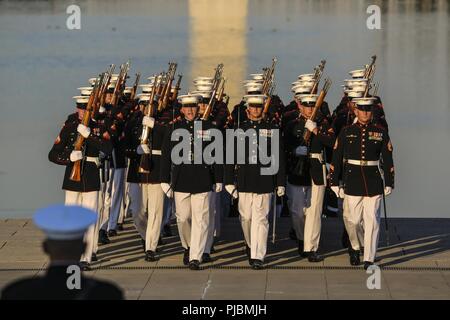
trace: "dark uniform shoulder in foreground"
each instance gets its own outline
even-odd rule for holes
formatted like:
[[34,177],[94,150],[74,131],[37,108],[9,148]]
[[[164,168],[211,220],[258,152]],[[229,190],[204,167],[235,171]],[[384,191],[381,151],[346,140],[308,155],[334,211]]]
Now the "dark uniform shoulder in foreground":
[[121,290],[111,283],[106,282],[83,277],[81,279],[81,289],[68,290],[66,282],[69,275],[66,272],[67,267],[51,267],[44,277],[34,278],[26,278],[13,283],[8,286],[2,291],[1,300],[123,300],[123,295]]

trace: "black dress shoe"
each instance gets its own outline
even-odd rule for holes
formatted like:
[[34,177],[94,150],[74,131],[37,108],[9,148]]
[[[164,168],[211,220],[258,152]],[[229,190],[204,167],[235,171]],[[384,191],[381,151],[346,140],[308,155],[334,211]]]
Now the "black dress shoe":
[[295,231],[292,227],[289,232],[289,238],[292,240],[298,240],[297,237],[297,236]]
[[185,249],[183,256],[183,263],[184,265],[188,265],[189,263],[189,248],[187,249]]
[[304,241],[299,240],[298,243],[298,252],[300,256],[305,257],[304,254]]
[[250,258],[248,260],[250,266],[253,267],[253,264],[255,260]]
[[173,235],[171,229],[170,224],[166,224],[165,226],[164,224],[163,231],[163,236],[166,237],[172,237]]
[[350,250],[349,253],[350,260],[350,264],[353,266],[357,266],[360,265],[360,254],[359,250]]
[[256,270],[260,270],[264,268],[264,266],[263,261],[256,259],[254,259],[252,265],[251,264],[252,268],[252,269]]
[[108,237],[112,237],[117,236],[117,231],[115,230],[109,230],[108,233]]
[[364,270],[366,270],[371,266],[375,264],[373,262],[365,261],[364,262]]
[[319,255],[316,251],[312,251],[308,253],[308,261],[313,263],[320,262],[324,260],[323,256]]
[[98,259],[96,253],[92,253],[91,260],[91,261],[95,261],[93,262],[98,261]]
[[120,222],[117,226],[117,230],[122,231],[124,230],[123,224],[120,224]]
[[145,256],[145,260],[151,262],[157,261],[160,259],[154,254],[156,253],[150,250],[148,250],[147,252],[146,250]]
[[107,234],[106,230],[101,230],[103,229],[99,230],[99,237],[98,242],[101,244],[109,244],[110,242],[110,241]]
[[189,269],[194,270],[199,270],[200,268],[200,262],[197,260],[193,260],[189,262]]
[[206,263],[210,262],[214,261],[213,260],[209,253],[203,253],[202,258],[202,262]]
[[88,262],[84,261],[80,261],[79,264],[80,269],[83,271],[87,271],[91,270],[90,265]]

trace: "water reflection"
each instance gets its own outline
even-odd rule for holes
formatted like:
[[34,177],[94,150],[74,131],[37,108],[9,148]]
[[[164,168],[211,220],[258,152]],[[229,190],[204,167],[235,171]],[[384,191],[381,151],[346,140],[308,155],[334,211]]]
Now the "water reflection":
[[[326,73],[335,82],[326,100],[335,107],[341,96],[340,83],[348,76],[347,72],[366,63],[372,54],[378,54],[376,79],[381,82],[380,92],[385,105],[395,150],[397,187],[388,203],[391,216],[426,216],[449,217],[447,160],[450,156],[449,64],[450,50],[449,1],[323,0],[276,0],[223,1],[189,0],[77,1],[82,10],[82,29],[76,32],[65,29],[66,7],[74,1],[4,1],[0,2],[0,95],[2,99],[0,123],[0,212],[31,212],[34,208],[64,200],[60,190],[63,168],[50,164],[46,157],[61,124],[74,107],[70,97],[77,94],[76,88],[86,83],[87,78],[113,62],[118,64],[131,57],[133,74],[137,69],[146,76],[164,69],[169,60],[176,60],[183,75],[182,93],[192,88],[191,81],[194,76],[212,74],[213,69],[220,61],[225,64],[225,73],[229,80],[227,90],[232,96],[231,105],[242,96],[241,81],[250,73],[270,63],[272,56],[278,56],[276,75],[278,92],[286,103],[291,99],[290,84],[300,73],[307,72],[323,58],[327,59]],[[380,5],[382,30],[367,30],[366,25],[366,7],[373,4]]]

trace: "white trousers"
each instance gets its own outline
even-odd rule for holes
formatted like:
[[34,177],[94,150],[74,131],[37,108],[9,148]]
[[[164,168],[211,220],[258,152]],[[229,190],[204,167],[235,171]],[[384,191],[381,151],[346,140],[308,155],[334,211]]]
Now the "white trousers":
[[188,193],[176,192],[174,194],[177,222],[181,244],[185,249],[190,248],[190,261],[195,260],[201,261],[202,255],[205,250],[208,232],[209,220],[209,200],[211,192],[192,194]]
[[240,218],[245,240],[251,251],[251,259],[264,260],[266,254],[268,237],[269,226],[268,215],[270,208],[272,194],[270,193],[261,194],[251,193],[239,192],[239,196],[238,209],[240,214]]
[[164,200],[165,195],[159,183],[153,184],[141,184],[142,192],[142,201],[141,212],[139,216],[145,215],[145,210],[147,213],[147,221],[145,241],[146,243],[146,251],[151,251],[155,252],[158,242],[160,236],[161,228],[161,223],[163,218]]
[[125,185],[125,168],[113,169],[113,167],[110,171],[110,179],[107,183],[107,186],[105,198],[104,209],[108,217],[107,222],[104,223],[101,228],[104,230],[116,230],[119,217],[123,204],[123,200]]
[[304,251],[306,252],[317,251],[319,247],[321,228],[321,216],[323,207],[323,203],[325,191],[325,186],[312,184],[312,186],[297,186],[288,183],[287,186],[288,204],[291,215],[293,227],[296,233],[298,239],[304,241]]
[[[357,229],[357,236],[359,241],[360,247],[363,247],[364,245],[364,231],[363,220],[361,220],[360,228]],[[345,206],[344,208],[343,202],[344,204],[344,199],[340,198],[338,198],[338,207],[343,216],[345,215],[344,212]],[[345,223],[344,226],[345,228]]]
[[142,196],[141,185],[138,183],[129,183],[129,187],[128,191],[129,201],[128,209],[127,210],[131,211],[132,216],[135,227],[142,239],[146,239],[147,219],[147,214],[145,210],[141,210],[142,204]]
[[361,220],[363,220],[364,230],[364,261],[374,262],[378,245],[380,222],[380,208],[382,197],[382,195],[380,195],[369,197],[345,195],[344,200],[344,221],[353,250],[360,250],[360,242],[358,238],[358,232],[361,232]]
[[207,240],[205,250],[204,252],[209,254],[211,250],[214,241],[214,237],[220,235],[220,227],[222,207],[221,206],[221,193],[211,192],[209,206],[209,224]]
[[[98,191],[86,192],[79,192],[65,190],[65,205],[78,205],[92,210],[97,213],[98,205]],[[91,263],[92,254],[94,249],[94,243],[96,243],[98,238],[98,227],[100,222],[99,215],[97,215],[97,220],[96,224],[89,227],[84,236],[84,240],[86,244],[86,248],[84,253],[82,255],[80,261]]]

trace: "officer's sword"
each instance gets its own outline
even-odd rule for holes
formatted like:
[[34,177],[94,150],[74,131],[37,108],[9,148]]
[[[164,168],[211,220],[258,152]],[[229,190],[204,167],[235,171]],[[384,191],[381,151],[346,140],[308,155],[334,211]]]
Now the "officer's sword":
[[276,187],[274,192],[273,207],[273,224],[272,239],[272,243],[275,244],[276,230],[276,221],[277,213],[276,200],[277,198]]
[[386,203],[386,199],[384,189],[385,191],[384,172],[379,166],[379,170],[381,174],[382,172],[382,188],[383,186],[382,193],[382,197],[384,214],[385,222],[385,229],[386,245],[388,246],[390,245],[389,236],[388,220],[387,216]]

